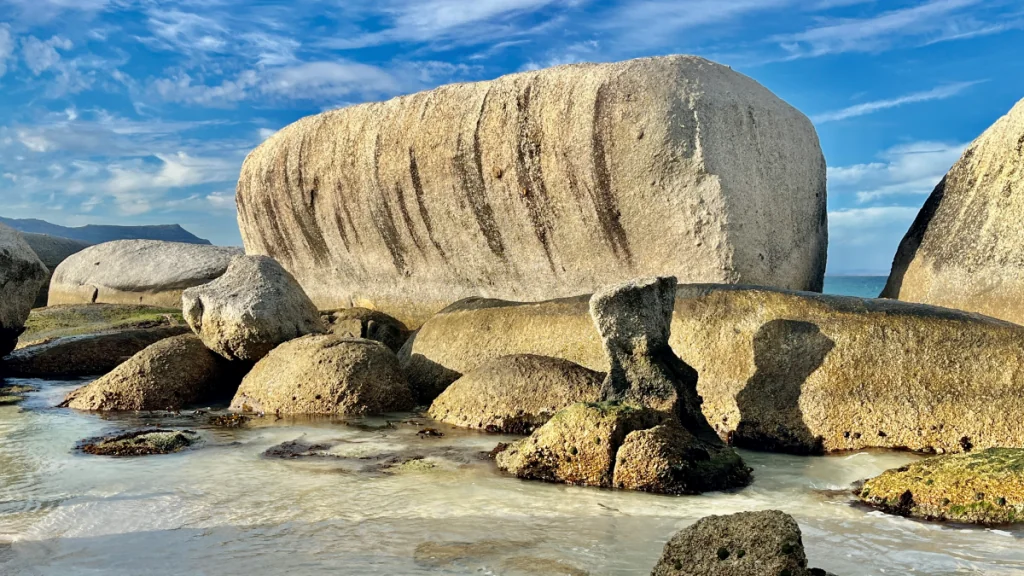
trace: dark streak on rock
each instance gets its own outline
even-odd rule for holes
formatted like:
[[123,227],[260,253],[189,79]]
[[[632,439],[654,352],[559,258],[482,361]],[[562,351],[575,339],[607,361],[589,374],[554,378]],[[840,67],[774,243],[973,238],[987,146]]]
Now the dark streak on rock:
[[550,243],[552,227],[548,202],[548,194],[544,180],[541,163],[542,148],[541,131],[532,120],[530,108],[534,84],[528,84],[517,99],[518,118],[516,123],[519,128],[517,137],[516,173],[517,183],[535,234],[541,244],[552,271],[556,270]]
[[[314,263],[318,266],[324,266],[330,259],[330,250],[317,221],[314,211],[304,209],[300,206],[293,210],[298,229],[310,250]],[[299,146],[299,152],[295,164],[298,177],[297,188],[300,199],[305,197],[305,184],[303,176],[303,151],[308,139],[301,139]],[[288,153],[284,153],[285,174],[288,174]],[[290,198],[294,198],[290,184],[287,188]]]
[[505,260],[505,247],[495,219],[493,208],[489,204],[487,199],[479,138],[480,124],[490,91],[485,95],[480,109],[477,114],[477,119],[474,131],[474,139],[472,151],[467,150],[461,134],[458,135],[456,145],[457,149],[454,166],[465,197],[468,201],[477,223],[486,241],[491,252],[501,260]]
[[413,187],[415,198],[418,208],[419,213],[424,225],[429,239],[442,258],[446,258],[446,252],[434,236],[432,220],[424,201],[424,190],[414,150],[411,146],[409,149],[409,171]]
[[595,190],[592,192],[595,210],[604,236],[616,256],[632,266],[632,257],[627,235],[620,221],[620,212],[612,188],[611,178],[607,163],[605,134],[609,120],[605,109],[607,84],[603,84],[597,91],[595,96],[592,139],[592,157],[594,169]]
[[400,183],[396,182],[394,187],[400,213],[402,217],[403,221],[414,244],[421,254],[424,253],[424,248],[418,235],[416,232],[414,224],[410,216],[406,203],[404,190]]
[[375,202],[371,209],[371,215],[377,231],[389,252],[396,270],[403,274],[407,272],[405,256],[405,251],[400,234],[394,220],[394,215],[390,206],[390,201],[380,182],[379,175],[381,148],[381,136],[379,131],[375,137],[373,167],[373,173],[375,189],[374,198]]

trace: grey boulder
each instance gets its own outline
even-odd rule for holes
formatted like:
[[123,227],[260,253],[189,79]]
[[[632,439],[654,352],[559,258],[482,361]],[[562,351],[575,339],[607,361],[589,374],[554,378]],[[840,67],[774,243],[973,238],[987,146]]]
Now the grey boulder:
[[7,355],[15,346],[35,301],[40,287],[45,281],[48,274],[48,270],[18,231],[0,223],[0,358]]

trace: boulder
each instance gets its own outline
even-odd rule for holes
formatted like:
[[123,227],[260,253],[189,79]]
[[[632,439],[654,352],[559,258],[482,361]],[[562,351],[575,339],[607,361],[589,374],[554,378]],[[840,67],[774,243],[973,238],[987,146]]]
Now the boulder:
[[226,362],[206,348],[195,334],[185,334],[159,341],[136,354],[106,375],[68,394],[61,406],[80,410],[103,411],[175,410],[228,396],[232,393],[237,384],[237,378]]
[[0,359],[14,349],[31,310],[37,294],[48,273],[47,269],[23,238],[19,232],[0,223]]
[[600,399],[604,375],[563,359],[532,355],[514,355],[496,358],[487,362],[458,379],[432,402],[429,412],[431,418],[457,426],[482,429],[490,432],[512,434],[529,434],[549,420],[553,414],[578,402],[595,402]]
[[520,478],[607,488],[612,487],[669,494],[691,494],[744,486],[751,482],[751,471],[734,452],[719,441],[705,442],[686,431],[674,417],[651,409],[613,402],[576,404],[557,413],[529,437],[512,444],[497,454],[496,459],[499,468]]
[[116,434],[111,436],[88,439],[80,443],[80,450],[87,454],[105,456],[123,457],[177,453],[198,443],[201,439],[198,433],[188,430],[146,429],[137,431]]
[[186,290],[182,295],[183,315],[188,323],[210,349],[230,360],[258,361],[278,345],[307,334],[324,332],[325,328],[318,311],[292,276],[271,258],[260,256],[238,256],[233,258],[225,273],[214,282]]
[[77,240],[44,234],[28,233],[23,233],[24,239],[43,263],[49,272],[34,302],[34,308],[45,307],[47,304],[51,275],[61,263],[70,256],[90,246],[91,244]]
[[726,67],[694,56],[669,56],[606,64],[577,64],[510,75],[487,82],[456,84],[383,102],[358,105],[303,118],[269,138],[245,159],[235,195],[246,253],[272,255],[294,274],[320,309],[363,306],[388,313],[414,329],[451,302],[474,295],[531,301],[590,292],[601,286],[640,276],[674,275],[685,281],[745,283],[821,291],[827,240],[825,164],[814,128],[804,115],[749,78]]
[[1024,523],[1024,449],[992,448],[971,453],[939,456],[926,459],[886,472],[866,482],[859,493],[860,500],[889,513],[926,519],[989,525]]
[[235,248],[150,240],[119,240],[91,246],[69,257],[61,263],[53,273],[48,301],[49,305],[95,303],[136,304],[180,308],[182,290],[210,282],[224,273],[232,256],[242,253]]
[[931,194],[898,248],[883,297],[942,306],[980,313],[1024,325],[1024,229],[1024,139],[1024,99],[972,143]]
[[329,335],[309,335],[280,345],[258,362],[244,379],[231,404],[231,409],[237,411],[284,414],[321,414],[355,416],[409,410],[416,405],[406,379],[394,354],[380,342]]
[[78,305],[61,305],[34,309],[25,324],[25,329],[19,340],[18,349],[68,336],[91,335],[119,331],[172,326],[182,326],[187,328],[179,309],[137,305],[113,304],[80,304]]
[[341,336],[353,338],[363,338],[381,342],[388,346],[393,352],[398,352],[408,337],[409,331],[404,324],[392,317],[380,311],[357,307],[321,312],[321,317],[330,333]]
[[745,512],[726,516],[708,516],[676,534],[665,546],[662,557],[652,572],[652,576],[828,576],[824,570],[809,568],[799,526],[792,517],[780,511]]
[[57,338],[15,350],[6,360],[0,371],[9,376],[27,378],[67,378],[102,375],[110,372],[133,356],[156,342],[190,332],[186,325],[121,330]]
[[[1024,412],[1024,374],[1017,368],[1024,364],[1024,327],[970,313],[890,300],[818,295],[763,288],[716,285],[681,285],[677,290],[669,343],[676,354],[701,375],[696,388],[703,400],[702,411],[721,437],[743,447],[801,453],[880,447],[958,453],[965,447],[1024,447],[1024,421],[1015,416]],[[414,388],[443,390],[454,380],[493,358],[515,354],[533,354],[563,358],[595,371],[608,371],[610,365],[589,313],[589,296],[526,304],[478,299],[457,303],[429,320],[407,343],[399,355]]]

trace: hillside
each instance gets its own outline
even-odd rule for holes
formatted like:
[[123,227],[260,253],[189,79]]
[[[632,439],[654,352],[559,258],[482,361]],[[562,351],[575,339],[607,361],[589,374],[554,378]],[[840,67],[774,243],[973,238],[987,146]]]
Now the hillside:
[[197,237],[177,224],[167,225],[132,226],[100,225],[89,225],[78,227],[67,227],[36,219],[12,219],[0,217],[0,222],[23,232],[43,234],[73,239],[93,244],[125,239],[147,239],[199,244],[211,244],[210,241]]

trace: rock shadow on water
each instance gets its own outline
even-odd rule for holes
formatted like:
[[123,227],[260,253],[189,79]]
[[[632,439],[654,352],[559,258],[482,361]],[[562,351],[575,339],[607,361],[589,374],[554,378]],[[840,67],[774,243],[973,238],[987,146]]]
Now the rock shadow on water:
[[820,331],[818,326],[810,322],[780,319],[768,322],[760,327],[752,340],[756,370],[736,399],[741,418],[730,442],[741,448],[805,455],[824,453],[823,438],[814,435],[805,423],[800,406],[800,400],[805,382],[822,364],[835,345],[834,341]]

